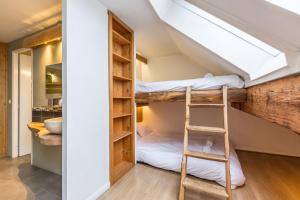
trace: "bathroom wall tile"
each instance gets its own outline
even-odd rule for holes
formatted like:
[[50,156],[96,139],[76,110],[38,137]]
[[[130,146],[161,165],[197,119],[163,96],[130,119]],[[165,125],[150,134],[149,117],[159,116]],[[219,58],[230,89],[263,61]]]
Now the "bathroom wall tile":
[[32,112],[32,116],[41,116],[42,115],[42,111],[33,110]]
[[53,114],[54,117],[62,117],[62,112],[60,111],[54,111]]
[[[43,121],[51,118],[60,117],[62,116],[62,113],[61,108],[56,109],[50,108],[46,108],[40,109],[40,108],[38,109],[34,108],[32,112],[32,121],[35,122],[45,122]],[[44,109],[46,110],[43,110]]]
[[41,116],[36,117],[38,116],[33,116],[32,119],[33,122],[42,122],[42,120]]
[[53,117],[54,115],[52,111],[42,111],[42,117],[54,118]]

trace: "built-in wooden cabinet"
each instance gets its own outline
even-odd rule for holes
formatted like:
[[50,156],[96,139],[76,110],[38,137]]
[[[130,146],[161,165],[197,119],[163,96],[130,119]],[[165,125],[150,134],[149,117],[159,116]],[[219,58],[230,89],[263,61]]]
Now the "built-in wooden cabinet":
[[135,160],[135,154],[134,121],[134,47],[134,33],[129,27],[113,14],[109,11],[109,69],[110,91],[110,180],[112,184],[125,174],[128,170],[134,166]]

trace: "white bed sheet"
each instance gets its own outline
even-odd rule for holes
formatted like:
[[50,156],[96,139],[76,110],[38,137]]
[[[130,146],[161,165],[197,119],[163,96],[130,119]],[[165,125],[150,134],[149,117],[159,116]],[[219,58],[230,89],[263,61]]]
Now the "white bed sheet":
[[218,89],[225,85],[231,88],[243,88],[244,86],[244,81],[243,81],[236,75],[226,75],[224,76],[219,76],[205,77],[196,79],[182,80],[167,81],[153,82],[146,82],[138,81],[136,82],[135,91],[136,93],[149,92],[153,92],[174,91],[182,91],[186,90],[186,87],[191,86],[193,90],[215,89]]
[[[143,137],[139,137],[137,141],[137,161],[145,163],[160,168],[177,172],[181,172],[181,166],[183,146],[183,136],[178,134],[163,134],[154,133]],[[191,175],[204,179],[215,181],[224,187],[226,185],[225,170],[225,164],[221,162],[205,160],[202,159],[188,158],[187,172]],[[245,178],[235,151],[231,144],[230,157],[230,164],[232,188],[233,189],[244,184]],[[207,136],[199,136],[190,135],[189,145],[189,149],[193,151],[206,151],[204,148],[207,140]],[[224,145],[223,139],[219,137],[215,137],[213,146],[211,148],[209,153],[224,155],[223,145]]]

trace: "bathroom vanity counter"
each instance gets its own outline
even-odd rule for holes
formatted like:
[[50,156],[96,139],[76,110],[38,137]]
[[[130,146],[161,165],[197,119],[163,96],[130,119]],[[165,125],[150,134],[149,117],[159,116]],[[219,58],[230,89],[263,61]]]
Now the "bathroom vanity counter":
[[53,134],[46,129],[44,125],[44,123],[34,122],[32,122],[28,124],[28,127],[36,137],[38,137],[41,144],[49,146],[57,146],[62,145],[62,139],[61,135],[55,134]]

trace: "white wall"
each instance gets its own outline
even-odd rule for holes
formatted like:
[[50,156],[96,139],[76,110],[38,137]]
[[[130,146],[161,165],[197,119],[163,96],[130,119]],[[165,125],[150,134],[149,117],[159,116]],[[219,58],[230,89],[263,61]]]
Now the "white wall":
[[[229,109],[229,128],[231,139],[237,149],[283,155],[297,156],[300,157],[300,136],[290,130],[265,120],[235,109]],[[169,132],[183,133],[184,127],[185,104],[181,102],[172,103],[170,102],[166,102],[162,103],[154,103],[143,108],[143,124],[160,131]],[[223,121],[222,111],[218,111],[212,108],[204,108],[192,112],[191,123],[199,125],[222,127],[222,119]]]
[[[238,110],[234,109],[229,109],[229,124],[231,139],[238,150],[239,149],[261,152],[285,155],[298,156],[300,157],[300,136],[288,129]],[[144,113],[143,116],[144,118],[143,123],[158,130],[164,131],[183,132],[184,128],[184,122],[185,110],[184,103],[173,103],[167,102],[165,103],[153,103],[143,109]],[[183,67],[178,67],[175,59],[168,60],[170,62],[163,62],[168,59],[166,58],[155,59],[155,62],[152,62],[152,67],[150,64],[152,59],[150,59],[149,66],[142,66],[142,72],[143,80],[149,81],[183,79],[190,78],[195,75],[195,66],[187,65]],[[192,118],[195,124],[211,126],[222,126],[223,113],[211,108],[203,109],[199,109],[195,112],[192,112]],[[165,66],[174,66],[173,68],[167,67],[166,69]],[[200,71],[202,69],[198,67]]]
[[95,199],[109,187],[109,113],[108,84],[108,22],[107,9],[97,0],[63,0],[63,116],[64,120],[63,129],[63,199],[74,200]]
[[295,133],[289,129],[284,127],[268,121],[235,109],[232,109],[230,112],[229,119],[232,125],[231,130],[232,139],[237,148],[242,150],[246,150],[276,154],[294,156],[300,157],[300,138],[299,134]]
[[142,77],[143,81],[152,81],[173,80],[179,80],[187,78],[198,78],[202,76],[206,73],[208,72],[207,69],[202,68],[188,58],[182,54],[176,54],[174,55],[165,56],[159,57],[154,57],[149,59],[148,61],[148,65],[143,65],[142,68]]

